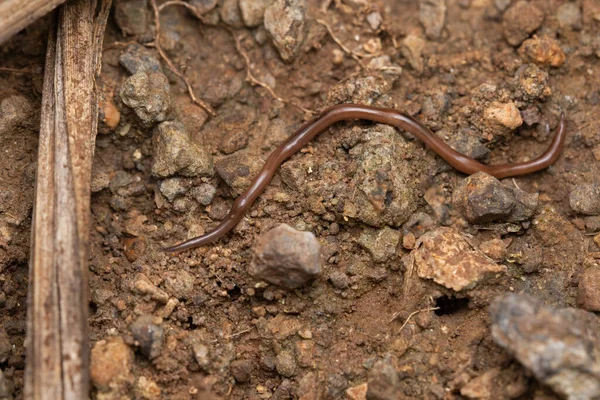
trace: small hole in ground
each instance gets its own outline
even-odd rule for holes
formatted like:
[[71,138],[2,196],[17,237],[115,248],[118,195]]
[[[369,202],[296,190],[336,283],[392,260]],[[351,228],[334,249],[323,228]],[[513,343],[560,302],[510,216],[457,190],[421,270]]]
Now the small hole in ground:
[[435,311],[435,314],[439,316],[455,314],[456,313],[467,308],[468,307],[469,299],[467,298],[452,298],[444,295],[436,299],[436,305],[439,309]]

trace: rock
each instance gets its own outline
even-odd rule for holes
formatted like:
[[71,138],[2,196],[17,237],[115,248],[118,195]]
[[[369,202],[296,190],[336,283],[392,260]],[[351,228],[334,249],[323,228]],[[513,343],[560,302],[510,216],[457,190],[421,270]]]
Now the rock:
[[440,38],[442,30],[443,30],[445,23],[447,9],[446,0],[419,0],[419,21],[423,24],[427,37],[432,39],[436,39]]
[[162,318],[149,315],[142,315],[135,320],[130,326],[130,330],[136,344],[143,355],[151,359],[158,357],[160,355],[163,341],[163,335]]
[[346,390],[346,394],[349,400],[366,400],[367,396],[368,387],[368,383],[364,382],[366,383],[360,384],[361,385],[351,387]]
[[230,366],[230,371],[237,383],[246,383],[250,381],[252,376],[253,368],[252,362],[249,360],[237,360],[232,362]]
[[243,22],[247,27],[252,28],[261,25],[263,22],[264,13],[268,6],[270,6],[273,0],[239,0],[239,6]]
[[120,91],[120,95],[122,102],[132,109],[141,121],[144,126],[148,127],[158,122],[166,121],[170,110],[170,88],[168,80],[165,75],[160,72],[155,72],[143,70],[138,70],[135,74],[129,77],[123,84]]
[[344,393],[348,387],[349,382],[343,374],[331,374],[327,379],[326,395],[328,399],[340,399],[344,398]]
[[391,260],[395,257],[397,253],[396,250],[401,238],[401,233],[386,226],[382,229],[376,229],[366,228],[358,239],[358,243],[370,253],[374,261],[379,263]]
[[366,71],[356,76],[343,80],[335,85],[329,91],[326,105],[331,106],[342,103],[372,104],[374,100],[391,90],[393,82],[386,76],[370,71]]
[[3,400],[13,400],[12,392],[12,388],[5,376],[2,370],[0,370],[0,399]]
[[460,389],[460,394],[470,399],[493,399],[494,395],[498,396],[498,388],[493,384],[498,380],[498,376],[500,371],[499,368],[492,368],[481,375],[471,380],[464,386]]
[[135,43],[126,47],[125,51],[120,55],[119,60],[120,64],[132,75],[136,74],[139,71],[147,71],[151,73],[156,73],[161,72],[161,68],[160,63],[153,53],[144,46],[137,43]]
[[125,395],[129,386],[133,384],[134,378],[132,371],[134,356],[133,352],[129,346],[125,343],[122,337],[118,336],[105,340],[100,340],[93,345],[90,356],[90,377],[92,385],[101,392],[106,392],[111,391]]
[[238,5],[238,0],[222,0],[219,11],[222,21],[228,25],[235,28],[239,28],[243,27],[243,24],[239,6]]
[[485,108],[483,113],[483,117],[486,124],[491,130],[511,131],[522,125],[523,121],[521,116],[519,110],[513,102],[503,103],[495,101]]
[[[550,93],[550,88],[547,86],[549,77],[548,73],[538,67],[534,64],[529,64],[519,69],[518,76],[518,88],[530,99],[534,99],[543,98],[545,95]],[[527,124],[531,126],[531,123]]]
[[209,349],[206,345],[199,343],[195,343],[193,346],[193,351],[194,357],[198,364],[201,368],[206,369],[210,366]]
[[114,7],[114,18],[117,25],[123,34],[136,36],[144,34],[146,32],[147,22],[147,9],[148,7],[147,0],[116,0]]
[[152,299],[162,303],[166,303],[169,299],[168,294],[153,284],[147,276],[141,273],[138,273],[135,278],[132,290],[136,293],[143,295],[148,295]]
[[502,184],[495,178],[483,172],[478,172],[464,179],[454,191],[452,200],[455,208],[463,215],[465,219],[471,223],[480,223],[503,220],[507,220],[511,212],[515,206],[516,200],[512,191]]
[[504,35],[510,45],[517,46],[530,35],[529,34],[533,32],[540,27],[544,18],[544,12],[529,2],[520,0],[505,11],[503,18],[503,25]]
[[290,62],[295,59],[299,51],[301,45],[305,37],[305,11],[306,7],[305,0],[275,0],[266,10],[264,14],[264,25],[281,57],[286,62]]
[[297,364],[301,367],[306,368],[315,367],[316,365],[314,358],[315,354],[315,345],[314,341],[310,340],[302,340],[295,343],[295,354],[297,358]]
[[285,377],[290,378],[294,376],[296,371],[296,361],[292,353],[284,350],[279,353],[276,358],[275,363],[276,369],[279,374]]
[[300,232],[285,224],[281,224],[275,228],[261,235],[253,248],[253,258],[248,272],[255,278],[290,289],[297,289],[321,274],[320,245],[314,235],[309,232]]
[[165,178],[177,174],[189,177],[204,176],[212,176],[214,173],[212,161],[212,156],[199,144],[191,139],[181,123],[175,122],[164,122],[159,125],[153,137],[153,158],[152,173],[154,177],[161,178]]
[[416,249],[412,251],[417,268],[417,273],[420,278],[431,279],[438,284],[458,292],[465,289],[471,289],[486,279],[493,276],[506,273],[506,267],[495,263],[481,252],[473,248],[463,236],[451,228],[441,227],[422,236],[417,242]]
[[189,98],[180,97],[175,99],[175,106],[176,120],[180,121],[184,125],[187,132],[200,132],[208,118],[207,112],[192,102]]
[[597,317],[593,314],[582,310],[570,308],[557,309],[546,306],[539,300],[528,296],[509,293],[498,297],[491,303],[490,310],[492,325],[491,330],[494,341],[509,352],[524,366],[532,372],[539,381],[563,397],[571,399],[591,399],[600,396],[600,364],[597,359],[600,352],[600,324]]
[[185,300],[191,298],[194,293],[194,284],[195,278],[191,274],[184,270],[181,269],[176,272],[170,273],[167,276],[165,280],[165,288],[172,296],[176,298]]
[[383,19],[379,11],[373,11],[367,15],[367,21],[371,29],[375,31],[379,29],[383,21]]
[[422,73],[424,68],[423,51],[427,43],[425,39],[413,34],[411,34],[402,39],[401,52],[403,56],[409,63],[414,70],[419,73]]
[[246,151],[241,151],[218,160],[215,164],[215,169],[218,174],[232,190],[237,197],[249,187],[251,182],[258,173],[264,164],[262,159]]
[[562,28],[569,27],[575,29],[582,29],[582,16],[580,7],[577,3],[571,2],[567,2],[558,7],[557,14],[556,14],[559,24]]
[[329,275],[329,279],[333,286],[337,289],[343,290],[347,288],[348,288],[350,281],[349,277],[344,272],[338,271],[334,271]]
[[581,185],[577,185],[571,192],[569,196],[569,203],[572,210],[580,214],[589,215],[600,215],[600,184],[585,184]]
[[542,66],[560,67],[564,64],[566,57],[558,42],[554,39],[547,36],[543,36],[539,37],[535,36],[534,37],[525,41],[519,49],[519,55],[529,61]]
[[136,399],[151,400],[158,400],[163,397],[161,397],[161,390],[159,386],[154,381],[143,376],[140,376],[138,380],[136,385],[135,390]]
[[201,15],[203,15],[214,9],[217,5],[219,0],[190,0],[190,4],[192,4]]
[[178,196],[183,194],[187,192],[187,189],[183,182],[181,178],[175,177],[177,178],[169,178],[161,181],[159,185],[159,189],[163,196],[170,202],[171,202]]
[[0,364],[3,364],[8,360],[12,353],[12,347],[13,347],[6,332],[4,328],[0,328]]
[[392,363],[391,357],[388,356],[382,360],[377,361],[369,372],[367,377],[368,389],[367,388],[366,398],[370,400],[394,400],[398,399],[398,389],[400,381],[397,372]]
[[600,267],[589,267],[580,275],[577,294],[577,306],[583,309],[596,312],[600,311]]
[[506,258],[507,252],[506,244],[500,239],[491,239],[493,240],[486,241],[480,244],[479,249],[487,256],[493,260],[497,262],[501,262]]
[[190,190],[190,195],[198,201],[201,205],[206,206],[212,203],[213,200],[216,193],[216,188],[212,185],[207,183],[203,183],[195,187]]

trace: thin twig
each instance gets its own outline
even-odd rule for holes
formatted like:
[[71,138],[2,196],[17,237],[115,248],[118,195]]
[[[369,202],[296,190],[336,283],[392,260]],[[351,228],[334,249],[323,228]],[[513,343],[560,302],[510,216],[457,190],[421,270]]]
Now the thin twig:
[[363,67],[362,60],[364,58],[373,58],[378,56],[380,54],[367,54],[353,51],[346,46],[341,40],[337,38],[329,24],[328,24],[323,20],[317,18],[316,22],[324,26],[327,30],[329,34],[334,41],[344,52],[348,54],[359,63],[360,66]]
[[307,109],[296,103],[290,100],[286,100],[276,94],[272,88],[267,84],[261,81],[254,76],[251,70],[251,62],[247,54],[242,47],[240,38],[232,31],[230,31],[235,41],[236,47],[237,50],[244,60],[246,65],[246,80],[250,82],[253,85],[259,86],[263,88],[274,98],[279,101],[283,103],[290,104],[296,107],[304,112],[313,115],[317,113],[313,111],[308,109]]
[[[240,336],[253,330],[254,328],[255,327],[251,327],[244,330],[234,333],[230,335],[225,336],[222,338],[227,340]],[[208,343],[212,344],[216,343],[221,339],[216,339]]]
[[185,84],[192,101],[209,113],[213,118],[217,115],[214,109],[209,104],[195,96],[193,89],[186,78],[173,63],[163,50],[160,44],[160,10],[170,5],[179,5],[195,11],[195,16],[199,16],[198,12],[190,5],[181,1],[170,1],[162,5],[160,9],[157,5],[155,0],[150,0],[153,8],[156,28],[156,35],[154,45],[162,59],[167,63],[172,72],[176,74]]
[[204,16],[200,13],[196,7],[186,2],[178,0],[171,0],[161,4],[158,8],[159,12],[170,6],[181,6],[186,8],[194,14],[194,16],[200,20],[200,21],[205,22],[205,20]]
[[[400,331],[405,327],[412,317],[419,313],[424,312],[428,312],[438,310],[441,308],[439,307],[431,307],[433,308],[428,308],[417,310],[411,313],[406,319],[402,325],[399,330]],[[395,313],[390,322],[392,322],[398,317],[399,313]]]

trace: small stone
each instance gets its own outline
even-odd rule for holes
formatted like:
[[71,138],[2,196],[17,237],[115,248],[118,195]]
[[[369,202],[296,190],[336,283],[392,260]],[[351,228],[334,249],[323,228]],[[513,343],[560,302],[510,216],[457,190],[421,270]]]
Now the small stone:
[[209,352],[209,348],[205,345],[200,343],[195,343],[193,346],[193,351],[194,357],[198,364],[201,368],[206,369],[210,364]]
[[504,131],[511,131],[522,125],[523,121],[521,116],[519,110],[513,102],[506,103],[502,103],[495,101],[490,104],[484,111],[483,116],[486,122],[486,125],[492,129],[498,129]]
[[578,213],[586,215],[600,215],[600,184],[583,184],[575,187],[571,192],[569,196],[569,203],[572,210]]
[[137,273],[133,286],[133,292],[143,295],[148,295],[152,299],[158,301],[162,303],[166,303],[169,299],[168,294],[153,284],[147,276],[141,273]]
[[214,173],[212,161],[212,156],[200,145],[191,139],[181,123],[175,122],[164,122],[159,125],[153,137],[153,156],[152,175],[158,178],[165,178],[177,174],[190,177],[203,176],[212,176]]
[[367,377],[368,381],[368,387],[366,397],[367,399],[386,400],[394,400],[398,399],[398,389],[400,381],[398,374],[392,363],[391,357],[388,356],[382,360],[377,361],[369,372]]
[[135,43],[128,46],[120,56],[119,59],[120,64],[132,75],[136,74],[138,71],[161,72],[160,63],[153,53],[144,46],[137,43]]
[[0,328],[0,363],[2,364],[6,362],[8,360],[12,353],[12,345],[6,332],[3,328]]
[[201,15],[203,15],[214,9],[217,5],[219,1],[220,0],[189,0],[190,4],[192,4]]
[[321,274],[320,244],[311,232],[300,232],[285,224],[281,224],[275,228],[261,235],[253,248],[253,258],[248,272],[255,278],[290,289],[297,289]]
[[380,263],[393,259],[396,255],[396,250],[401,238],[401,233],[398,231],[386,226],[382,229],[376,229],[366,228],[358,239],[358,243],[370,253],[375,262]]
[[245,151],[241,151],[226,157],[224,157],[215,163],[215,169],[217,173],[233,191],[235,195],[240,195],[249,187],[251,182],[258,173],[262,165],[262,160],[259,158]]
[[375,31],[379,29],[383,21],[383,19],[381,15],[378,11],[373,11],[367,15],[367,21],[371,29]]
[[141,35],[145,33],[147,25],[147,0],[116,0],[114,7],[114,18],[117,25],[124,35]]
[[413,251],[418,277],[425,279],[430,279],[443,286],[458,292],[465,289],[471,289],[486,279],[495,275],[506,273],[506,267],[493,262],[481,252],[473,248],[465,238],[457,232],[450,228],[441,227],[422,236],[417,242],[417,247]]
[[244,22],[247,27],[252,28],[258,26],[263,23],[264,14],[267,7],[270,6],[273,0],[239,0],[239,6],[242,18]]
[[514,207],[516,202],[513,192],[503,185],[495,178],[483,172],[478,172],[468,177],[461,182],[460,186],[455,189],[453,195],[453,206],[463,215],[465,219],[471,223],[481,223],[502,220],[507,220]]
[[134,262],[141,256],[145,253],[147,246],[146,240],[142,237],[136,237],[130,238],[128,237],[123,239],[124,248],[123,251],[126,257],[130,262]]
[[567,2],[559,6],[557,12],[557,19],[561,27],[569,27],[575,29],[580,29],[582,26],[582,16],[580,7],[581,6],[574,2]]
[[246,383],[250,381],[252,376],[253,368],[252,362],[249,360],[237,360],[232,362],[230,366],[230,371],[236,382],[241,383]]
[[130,330],[136,344],[139,348],[141,353],[152,360],[160,355],[163,341],[163,335],[162,318],[149,315],[142,315],[135,320],[130,326]]
[[368,383],[364,382],[366,383],[360,384],[361,385],[351,387],[346,390],[346,394],[349,400],[367,400]]
[[402,39],[401,52],[403,56],[409,63],[414,70],[419,73],[423,72],[424,66],[423,55],[423,51],[427,43],[424,39],[419,36],[411,34]]
[[519,1],[505,11],[503,18],[503,23],[504,35],[510,45],[517,46],[530,35],[529,34],[539,28],[544,18],[544,13],[534,5],[526,1]]
[[589,267],[580,275],[577,294],[577,305],[581,308],[590,311],[596,312],[600,311],[600,267]]
[[490,307],[492,337],[496,343],[509,352],[543,384],[547,386],[562,397],[570,399],[592,399],[600,396],[600,364],[595,355],[600,352],[600,324],[598,318],[592,313],[578,309],[570,308],[557,309],[544,305],[540,300],[524,295],[508,293],[495,298]]
[[525,41],[519,49],[519,54],[524,58],[536,64],[543,66],[559,67],[563,65],[566,59],[566,57],[559,44],[556,40],[546,36],[539,37],[535,36],[534,37]]
[[169,273],[165,280],[165,288],[172,296],[176,298],[185,300],[190,298],[194,293],[194,284],[195,278],[191,274],[184,270],[179,269],[177,272]]
[[114,391],[123,391],[134,382],[134,378],[132,371],[134,355],[133,352],[120,336],[116,336],[106,340],[101,340],[95,343],[91,351],[90,358],[90,377],[92,385],[101,392]]
[[203,183],[195,187],[190,190],[190,195],[198,201],[202,206],[207,206],[212,203],[213,200],[216,193],[216,188],[212,185],[207,183]]
[[349,284],[349,276],[344,273],[340,271],[334,271],[330,274],[329,279],[330,281],[335,288],[338,289],[342,290],[348,288]]
[[446,0],[419,0],[419,21],[423,24],[427,37],[434,39],[440,38],[443,28],[444,29],[447,10]]
[[136,399],[151,400],[157,400],[161,398],[161,390],[157,383],[150,379],[143,376],[140,376],[137,382],[135,390]]
[[528,64],[522,70],[521,68],[518,74],[519,79],[518,82],[519,88],[531,99],[535,99],[543,97],[548,90],[548,82],[549,76],[547,72],[541,69],[534,64]]
[[161,193],[171,202],[178,196],[182,194],[186,193],[187,189],[183,183],[182,178],[170,178],[164,180],[160,182],[159,187]]
[[275,365],[278,373],[283,376],[289,378],[294,377],[296,370],[296,361],[294,357],[291,352],[285,351],[281,351],[277,356],[275,361]]
[[123,103],[132,109],[141,121],[144,126],[148,127],[158,122],[166,121],[170,110],[170,88],[168,80],[166,76],[160,72],[155,72],[144,70],[138,70],[135,74],[129,77],[123,84],[120,91],[120,96]]
[[238,2],[238,0],[222,0],[219,11],[220,16],[222,21],[228,25],[235,28],[239,28],[243,27],[242,19]]
[[345,391],[348,387],[349,382],[343,374],[331,374],[327,379],[326,394],[326,398],[331,399],[342,399]]
[[470,399],[490,399],[494,398],[494,394],[498,394],[497,387],[493,384],[497,381],[500,372],[500,368],[492,368],[492,369],[471,380],[464,386],[460,389],[460,394]]
[[507,252],[507,248],[505,243],[500,239],[491,239],[493,240],[486,241],[480,244],[479,249],[487,256],[493,260],[497,262],[501,262],[506,258]]
[[272,39],[281,57],[284,61],[289,62],[296,58],[302,43],[305,37],[305,11],[306,7],[305,0],[275,0],[266,10],[264,14],[264,25]]

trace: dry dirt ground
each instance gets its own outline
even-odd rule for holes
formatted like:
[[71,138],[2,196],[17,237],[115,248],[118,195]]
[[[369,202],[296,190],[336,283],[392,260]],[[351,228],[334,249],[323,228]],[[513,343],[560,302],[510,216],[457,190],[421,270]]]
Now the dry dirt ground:
[[[102,112],[94,164],[89,278],[93,397],[154,399],[365,398],[379,399],[412,398],[438,399],[483,398],[553,399],[559,396],[492,339],[488,304],[503,292],[527,293],[554,307],[579,307],[598,312],[598,273],[592,274],[583,294],[581,275],[598,267],[600,215],[591,185],[600,183],[600,62],[600,3],[594,0],[483,0],[189,1],[204,14],[202,21],[177,4],[161,11],[160,43],[173,64],[184,73],[196,96],[207,101],[218,114],[213,118],[191,101],[185,85],[170,69],[153,46],[155,30],[151,1],[116,1],[105,39],[101,82]],[[4,377],[0,398],[22,398],[28,250],[47,21],[41,20],[0,47],[0,367]],[[501,182],[466,182],[465,178],[407,134],[365,121],[337,123],[286,163],[240,225],[220,242],[170,257],[160,249],[215,227],[271,151],[315,112],[343,101],[391,107],[412,114],[457,149],[492,164],[529,160],[544,151],[555,131],[561,111],[567,115],[567,138],[562,157],[548,170]],[[282,223],[314,234],[321,246],[322,275],[294,291],[257,281],[248,272],[259,235]],[[426,232],[446,233],[442,227],[452,227],[476,252],[490,257],[466,268],[491,268],[485,276],[468,277],[465,288],[452,277],[435,281],[414,272],[414,255]],[[532,213],[515,219],[496,211],[498,187],[535,193]],[[484,217],[467,218],[468,208],[456,194],[458,188],[473,188],[494,186]],[[159,136],[176,135],[181,142],[160,145]]]

